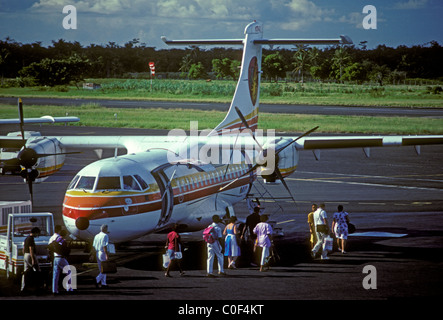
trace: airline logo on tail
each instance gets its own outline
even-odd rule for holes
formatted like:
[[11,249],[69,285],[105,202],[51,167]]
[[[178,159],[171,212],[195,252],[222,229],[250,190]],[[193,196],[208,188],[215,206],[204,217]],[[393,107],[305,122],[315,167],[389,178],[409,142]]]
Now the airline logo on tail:
[[257,100],[258,92],[258,75],[259,71],[258,69],[257,58],[253,57],[250,62],[248,70],[248,79],[249,89],[252,105],[255,105]]

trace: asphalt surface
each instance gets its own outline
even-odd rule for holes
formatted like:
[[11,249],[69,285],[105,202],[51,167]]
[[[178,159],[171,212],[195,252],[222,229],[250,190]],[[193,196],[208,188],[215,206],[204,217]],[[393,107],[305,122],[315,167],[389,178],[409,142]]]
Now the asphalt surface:
[[[277,104],[266,104],[260,103],[260,112],[273,113],[289,113],[306,114],[329,115],[344,115],[367,116],[397,116],[420,117],[443,117],[443,108],[418,108],[396,107],[385,107],[335,106],[299,105]],[[91,103],[100,105],[111,108],[158,108],[169,109],[174,108],[189,109],[208,110],[227,111],[229,107],[230,103],[215,103],[183,102],[159,101],[131,100],[87,99],[44,98],[23,98],[23,105],[48,105],[71,106],[78,106]],[[7,97],[0,97],[0,103],[15,105],[17,104],[17,98]]]
[[[238,311],[238,305],[263,305],[261,315],[267,318],[277,315],[283,315],[302,305],[293,302],[310,300],[371,301],[389,301],[388,306],[400,306],[402,312],[417,308],[435,306],[434,301],[442,297],[443,273],[443,172],[441,164],[443,146],[425,146],[418,157],[412,147],[373,148],[369,159],[358,149],[322,151],[321,160],[317,162],[310,151],[302,151],[297,172],[286,180],[296,200],[296,204],[290,201],[282,185],[265,185],[259,180],[253,189],[254,196],[263,196],[266,210],[277,227],[281,228],[285,235],[275,241],[280,258],[268,272],[260,273],[256,267],[243,263],[237,270],[227,270],[227,277],[205,278],[205,250],[199,233],[182,234],[187,246],[182,263],[187,274],[180,278],[177,271],[172,272],[173,278],[165,278],[160,262],[166,235],[151,235],[127,243],[117,249],[117,253],[113,258],[118,264],[118,273],[108,276],[109,289],[96,290],[93,282],[98,270],[87,268],[84,264],[88,257],[82,250],[74,250],[69,262],[78,268],[77,289],[73,294],[63,294],[54,298],[49,292],[19,296],[16,288],[1,278],[1,299],[19,301],[24,299],[33,301],[72,300],[94,301],[111,300],[137,300],[136,307],[159,307],[163,314],[177,318],[182,317],[180,311],[196,312],[195,307],[213,307],[211,317],[215,319],[228,317],[227,308],[243,319],[253,315]],[[343,204],[358,232],[349,238],[346,255],[334,251],[327,261],[310,259],[306,218],[312,202],[324,202],[330,219],[338,204]],[[43,183],[34,186],[34,211],[49,211],[54,213],[57,221],[61,221],[61,206],[66,188],[73,176],[85,165],[97,159],[93,151],[70,155],[63,169]],[[162,131],[50,126],[34,127],[28,126],[28,130],[37,129],[48,135],[164,134]],[[29,199],[27,187],[18,177],[4,176],[0,178],[0,200],[20,200]],[[234,207],[238,217],[243,220],[248,212],[243,201]],[[365,289],[365,283],[375,284],[377,288]],[[0,134],[12,128],[5,127]],[[317,304],[306,305],[315,309]],[[323,306],[338,306],[334,303]],[[403,303],[412,300],[414,304]]]

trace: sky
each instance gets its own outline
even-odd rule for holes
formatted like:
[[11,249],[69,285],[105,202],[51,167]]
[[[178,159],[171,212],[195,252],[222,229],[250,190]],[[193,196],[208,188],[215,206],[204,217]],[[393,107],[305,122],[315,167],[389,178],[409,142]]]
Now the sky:
[[[121,45],[135,39],[148,46],[163,49],[169,48],[159,38],[164,35],[169,39],[239,39],[244,37],[244,27],[254,20],[263,22],[264,38],[335,38],[342,34],[349,35],[356,45],[365,40],[369,49],[382,45],[391,47],[421,45],[425,45],[431,41],[436,41],[443,46],[443,0],[263,0],[88,0],[0,0],[0,40],[4,40],[8,37],[23,44],[41,42],[43,46],[50,46],[52,42],[61,39],[71,42],[78,41],[85,47],[91,44],[106,45],[111,42]],[[67,5],[75,7],[76,14],[71,10],[62,12]],[[67,29],[66,21],[71,27],[76,20],[76,29]],[[371,5],[373,10],[362,12],[366,5]]]

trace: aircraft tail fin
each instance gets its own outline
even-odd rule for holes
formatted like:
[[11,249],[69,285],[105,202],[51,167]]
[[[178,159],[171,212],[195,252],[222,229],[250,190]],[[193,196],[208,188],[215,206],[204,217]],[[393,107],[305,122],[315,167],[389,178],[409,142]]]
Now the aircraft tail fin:
[[236,88],[230,107],[226,116],[223,121],[212,130],[208,135],[237,134],[239,130],[246,129],[245,121],[252,132],[256,131],[258,124],[259,104],[262,56],[262,45],[286,45],[307,44],[322,45],[345,44],[351,44],[352,40],[346,36],[342,36],[336,39],[263,39],[263,24],[257,21],[253,21],[245,27],[245,38],[242,40],[237,39],[231,40],[167,40],[164,36],[162,39],[167,45],[243,45],[244,48],[239,79]]

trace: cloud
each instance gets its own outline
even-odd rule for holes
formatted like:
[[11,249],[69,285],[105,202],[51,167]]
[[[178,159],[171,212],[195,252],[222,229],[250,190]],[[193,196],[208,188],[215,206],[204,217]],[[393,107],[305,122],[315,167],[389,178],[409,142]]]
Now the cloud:
[[359,12],[352,12],[345,16],[341,16],[338,21],[342,23],[345,23],[353,25],[357,28],[360,29],[364,28],[363,27],[362,23],[363,19],[363,14]]
[[87,13],[103,14],[104,15],[120,13],[125,14],[130,13],[132,14],[140,11],[145,12],[151,8],[151,4],[155,4],[155,1],[129,0],[74,0],[70,1],[64,0],[40,0],[31,7],[31,10],[39,12],[60,12],[65,5],[72,5],[76,8],[78,12]]
[[314,2],[306,0],[291,0],[290,2],[280,6],[289,11],[289,16],[288,21],[284,21],[279,24],[283,30],[299,30],[305,28],[314,23],[330,20],[330,16],[334,14],[334,10],[326,9],[317,6]]
[[408,10],[412,10],[419,9],[425,7],[428,2],[428,0],[409,0],[406,2],[397,2],[394,7],[395,9]]

